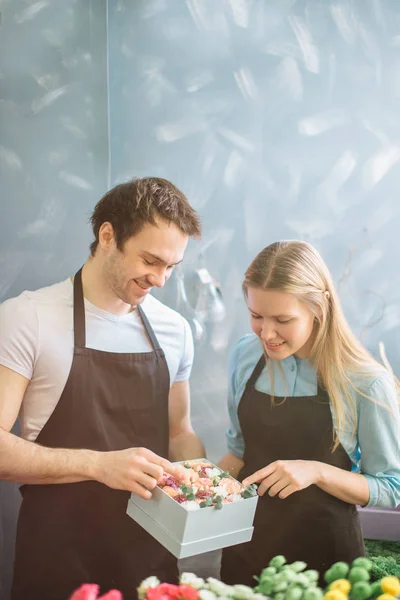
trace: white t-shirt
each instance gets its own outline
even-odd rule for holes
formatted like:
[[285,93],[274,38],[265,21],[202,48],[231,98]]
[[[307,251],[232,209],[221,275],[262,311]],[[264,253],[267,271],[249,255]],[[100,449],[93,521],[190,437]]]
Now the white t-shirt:
[[[69,374],[73,357],[73,284],[68,280],[36,291],[25,291],[20,296],[8,300],[0,305],[0,364],[30,379],[20,411],[21,434],[24,439],[34,441],[52,413],[60,398]],[[136,353],[152,351],[152,348],[137,310],[119,317],[104,311],[85,300],[86,330],[86,346],[93,349],[118,353]],[[190,375],[193,359],[193,340],[189,324],[180,314],[163,304],[149,294],[141,305],[166,356],[171,383],[187,380]]]

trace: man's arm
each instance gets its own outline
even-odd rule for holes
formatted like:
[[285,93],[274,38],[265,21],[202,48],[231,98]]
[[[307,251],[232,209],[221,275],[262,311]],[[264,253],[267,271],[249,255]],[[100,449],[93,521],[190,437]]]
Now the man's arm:
[[205,450],[202,443],[192,428],[190,417],[190,390],[188,381],[183,381],[172,384],[169,396],[169,431],[170,435],[169,458],[172,461],[178,461],[199,458],[205,458]]
[[8,368],[0,365],[0,479],[21,483],[40,484],[54,484],[78,482],[88,480],[96,480],[112,488],[131,491],[145,498],[151,498],[150,490],[155,487],[164,470],[176,475],[176,468],[166,460],[143,448],[134,448],[113,452],[99,452],[83,449],[73,449],[49,448],[21,439],[10,432],[17,418],[29,380]]
[[76,481],[81,481],[94,478],[95,460],[96,453],[88,450],[64,450],[47,448],[24,440],[10,433],[11,429],[16,421],[29,380],[21,375],[4,366],[0,366],[0,478],[7,481],[16,481],[20,483],[66,483]]

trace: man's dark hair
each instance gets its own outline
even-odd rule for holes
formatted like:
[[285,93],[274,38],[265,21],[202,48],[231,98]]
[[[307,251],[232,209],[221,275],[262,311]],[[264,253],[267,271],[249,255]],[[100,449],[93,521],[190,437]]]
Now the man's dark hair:
[[115,238],[118,249],[122,251],[125,243],[129,238],[140,232],[145,224],[156,224],[156,217],[175,224],[181,231],[191,237],[199,238],[201,233],[200,219],[197,213],[190,205],[185,195],[169,181],[161,178],[147,177],[131,179],[131,181],[117,185],[106,193],[97,204],[90,219],[95,239],[90,246],[92,257],[97,249],[99,238],[99,230],[103,223],[110,222],[113,226]]

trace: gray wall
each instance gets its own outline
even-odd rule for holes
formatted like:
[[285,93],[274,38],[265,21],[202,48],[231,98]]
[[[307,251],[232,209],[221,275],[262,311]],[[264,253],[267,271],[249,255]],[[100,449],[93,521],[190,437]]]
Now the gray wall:
[[[385,343],[388,358],[399,375],[400,291],[399,251],[400,127],[400,4],[394,0],[268,0],[198,0],[176,1],[123,0],[109,5],[111,176],[113,184],[135,173],[165,175],[182,187],[204,218],[204,243],[192,245],[185,263],[186,274],[203,263],[221,284],[228,314],[223,324],[209,328],[198,346],[192,385],[194,423],[205,440],[211,457],[216,458],[225,450],[221,431],[226,425],[226,359],[228,346],[250,328],[239,286],[246,266],[259,250],[276,239],[303,238],[316,245],[326,259],[338,285],[348,319],[371,351],[376,353],[379,339]],[[161,297],[174,304],[173,282]]]
[[[0,32],[0,190],[0,301],[18,294],[25,289],[33,289],[64,279],[81,265],[87,255],[90,236],[87,220],[93,205],[108,186],[108,149],[106,0],[59,0],[55,2],[28,2],[24,0],[8,2],[0,2],[2,21]],[[0,598],[8,598],[16,514],[19,506],[19,492],[15,486],[0,481]]]

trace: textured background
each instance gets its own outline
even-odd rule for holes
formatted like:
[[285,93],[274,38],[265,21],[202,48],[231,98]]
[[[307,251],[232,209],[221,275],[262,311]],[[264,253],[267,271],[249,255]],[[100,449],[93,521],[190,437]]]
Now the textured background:
[[[348,319],[374,354],[381,339],[393,366],[400,373],[400,356],[396,344],[400,334],[399,204],[400,172],[400,3],[395,0],[358,0],[339,2],[323,0],[249,0],[121,1],[109,3],[109,34],[111,182],[115,183],[134,174],[154,173],[171,178],[186,192],[204,219],[204,241],[193,245],[185,262],[187,272],[203,263],[221,284],[227,311],[226,320],[217,326],[208,327],[198,346],[192,387],[194,423],[204,434],[211,457],[217,457],[225,448],[220,433],[225,425],[226,348],[248,329],[248,319],[239,287],[245,268],[260,249],[277,239],[300,238],[315,244],[325,257],[338,285]],[[174,304],[173,282],[161,297]]]
[[[184,313],[194,326],[196,289],[193,285],[194,270],[205,265],[221,286],[227,317],[220,323],[205,323],[198,342],[192,381],[194,423],[213,460],[225,451],[223,433],[226,423],[226,364],[229,345],[249,329],[240,287],[243,272],[255,253],[274,240],[293,237],[311,241],[322,253],[332,271],[351,324],[374,354],[381,339],[391,363],[399,375],[400,357],[397,344],[400,330],[399,212],[400,150],[400,5],[398,0],[112,0],[59,0],[55,1],[1,0],[2,24],[0,31],[0,158],[1,179],[0,260],[0,300],[65,278],[84,262],[91,236],[86,222],[94,204],[108,186],[135,175],[164,175],[181,187],[204,218],[204,241],[191,243],[183,271],[190,303],[185,303],[178,293],[181,280],[176,274],[160,297]],[[14,487],[0,483],[0,589],[6,599],[17,495]]]
[[[0,301],[18,294],[25,289],[34,289],[66,278],[85,258],[90,237],[87,222],[92,207],[107,187],[109,170],[108,147],[107,59],[106,0],[83,1],[61,0],[51,1],[0,0],[1,15],[0,42]],[[19,505],[19,492],[15,486],[0,481],[0,600],[7,600],[10,580],[16,516]]]

